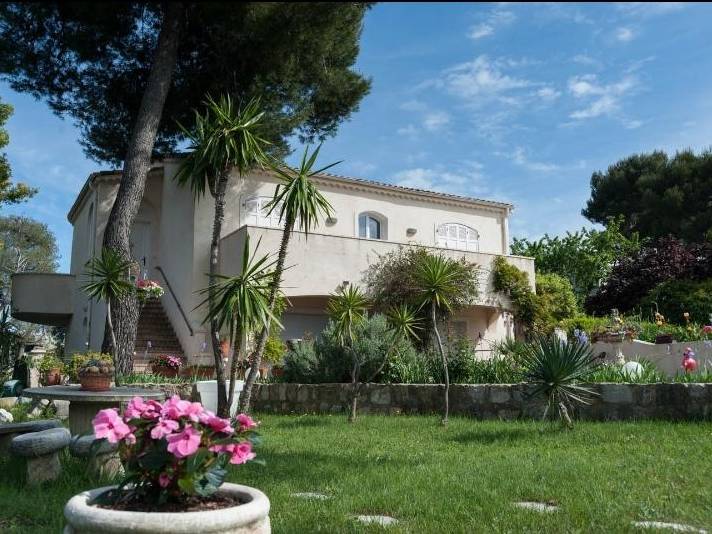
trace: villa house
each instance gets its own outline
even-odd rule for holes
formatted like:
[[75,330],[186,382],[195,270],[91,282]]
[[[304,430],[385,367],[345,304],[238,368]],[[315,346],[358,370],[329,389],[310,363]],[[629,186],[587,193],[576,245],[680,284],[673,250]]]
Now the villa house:
[[[490,266],[497,256],[504,255],[508,261],[528,273],[533,285],[534,267],[533,259],[508,255],[510,204],[462,197],[323,173],[315,179],[318,186],[334,207],[335,214],[308,236],[295,232],[289,248],[283,289],[291,304],[282,318],[284,339],[300,338],[307,332],[318,334],[326,323],[325,308],[329,295],[344,283],[360,284],[364,271],[383,254],[402,246],[425,246],[453,257],[465,257],[479,266],[480,292],[478,300],[451,320],[448,331],[472,340],[485,357],[492,343],[513,333],[509,301],[492,290]],[[166,291],[160,302],[142,309],[135,356],[140,368],[153,353],[183,353],[192,364],[210,364],[212,357],[202,309],[195,309],[203,298],[196,292],[207,285],[208,257],[214,206],[209,196],[196,201],[189,189],[178,187],[173,178],[180,164],[180,158],[166,158],[155,165],[148,176],[145,194],[133,230],[131,248],[145,276],[158,281]],[[67,216],[74,228],[70,274],[27,273],[14,276],[12,310],[16,318],[42,324],[67,326],[66,352],[100,349],[104,332],[106,310],[104,304],[89,301],[79,288],[85,263],[100,251],[104,229],[120,180],[119,171],[102,171],[89,176]],[[233,178],[227,197],[227,210],[222,239],[221,273],[236,274],[246,236],[254,247],[259,240],[261,252],[276,251],[282,234],[276,214],[268,215],[264,207],[273,194],[277,180],[269,172],[255,171],[242,180]]]

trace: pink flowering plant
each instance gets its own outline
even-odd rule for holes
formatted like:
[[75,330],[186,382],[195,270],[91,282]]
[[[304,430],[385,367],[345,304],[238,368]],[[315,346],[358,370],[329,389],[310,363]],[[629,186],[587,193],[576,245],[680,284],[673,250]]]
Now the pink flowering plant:
[[100,410],[92,421],[96,438],[119,444],[119,451],[127,475],[117,489],[103,495],[101,501],[108,504],[123,501],[140,500],[160,504],[170,501],[179,501],[189,496],[207,497],[214,493],[224,481],[229,464],[240,465],[254,460],[253,445],[257,443],[256,422],[243,413],[231,420],[218,417],[198,403],[182,400],[176,395],[163,403],[134,396],[121,416],[116,409]]
[[164,294],[164,290],[158,282],[147,279],[138,279],[136,282],[136,292],[138,297],[142,302],[152,298],[160,298]]
[[183,361],[180,357],[172,355],[160,355],[153,358],[149,363],[154,366],[166,367],[177,370],[180,369],[183,364]]

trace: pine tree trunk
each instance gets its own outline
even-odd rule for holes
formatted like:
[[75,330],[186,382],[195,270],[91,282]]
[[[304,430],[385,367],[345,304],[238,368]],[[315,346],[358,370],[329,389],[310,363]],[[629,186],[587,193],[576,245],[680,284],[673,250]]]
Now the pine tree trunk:
[[436,317],[436,309],[434,301],[431,305],[431,320],[433,324],[433,329],[435,334],[438,347],[441,357],[443,367],[445,383],[444,406],[442,424],[448,424],[449,408],[449,385],[450,387],[448,365],[441,339],[437,326]]
[[[128,145],[119,189],[107,222],[103,245],[116,251],[125,260],[130,260],[130,237],[132,226],[144,195],[146,178],[150,168],[153,149],[165,102],[171,83],[172,75],[176,65],[179,33],[183,12],[183,4],[167,2],[153,62],[146,86]],[[116,338],[115,355],[117,374],[128,375],[133,369],[133,355],[138,319],[138,303],[135,294],[113,301],[111,306]]]
[[[260,332],[255,350],[253,353],[251,365],[243,390],[240,396],[239,411],[243,413],[249,413],[250,407],[252,390],[255,383],[270,330],[271,322],[269,316],[266,323]],[[271,288],[269,305],[272,312],[274,312],[276,302],[282,279],[289,241],[294,227],[294,218],[286,222],[283,232],[279,251],[274,273],[274,282]]]
[[[220,257],[220,241],[224,217],[225,197],[229,176],[229,170],[225,170],[220,174],[214,188],[214,197],[215,205],[212,237],[210,249],[209,284],[211,289],[217,281],[216,277],[218,273]],[[216,373],[218,406],[217,412],[220,417],[228,418],[231,405],[227,398],[225,368],[220,342],[220,334],[217,321],[213,320],[210,324],[210,333]],[[210,290],[208,295],[209,307],[213,308],[215,298],[214,291]],[[233,354],[233,363],[236,358]],[[229,395],[232,397],[232,390]]]

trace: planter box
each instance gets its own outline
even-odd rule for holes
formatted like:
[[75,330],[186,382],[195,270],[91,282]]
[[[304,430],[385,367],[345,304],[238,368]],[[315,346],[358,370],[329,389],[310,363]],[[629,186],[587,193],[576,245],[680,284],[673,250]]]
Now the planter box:
[[152,365],[152,372],[157,375],[160,376],[171,378],[177,377],[179,373],[179,369],[163,365]]
[[105,487],[83,492],[71,498],[64,507],[66,523],[64,534],[93,534],[101,532],[109,532],[116,534],[154,533],[159,534],[182,534],[208,532],[212,534],[267,534],[271,532],[269,514],[270,504],[266,495],[257,489],[235,484],[225,483],[220,488],[219,492],[232,495],[239,498],[244,504],[220,509],[194,512],[174,513],[158,513],[119,511],[92,506],[90,502],[99,495],[112,487]]
[[[194,383],[193,388],[194,397],[198,398],[205,408],[213,412],[217,412],[217,380],[209,380],[205,381],[198,381]],[[233,403],[230,409],[230,415],[234,416],[237,411],[239,396],[244,386],[244,381],[238,379],[235,384],[235,390]],[[229,379],[226,385],[226,394],[229,387]]]
[[98,392],[103,391],[107,391],[111,389],[112,376],[100,374],[86,374],[78,376],[81,386],[81,390]]

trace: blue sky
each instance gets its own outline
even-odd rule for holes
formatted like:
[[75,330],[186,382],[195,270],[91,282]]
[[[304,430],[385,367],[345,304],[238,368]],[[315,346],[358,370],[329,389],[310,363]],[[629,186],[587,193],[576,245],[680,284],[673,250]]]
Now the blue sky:
[[[588,4],[379,4],[367,15],[357,69],[373,78],[373,87],[358,111],[322,149],[323,161],[343,160],[334,173],[515,203],[511,227],[513,236],[535,237],[574,230],[588,223],[579,213],[588,197],[590,174],[632,153],[662,149],[672,152],[684,148],[699,150],[712,146],[712,38],[712,5],[663,3]],[[105,167],[84,157],[72,122],[54,117],[45,104],[14,92],[0,82],[1,99],[16,106],[8,127],[12,138],[7,150],[15,178],[39,187],[41,192],[27,204],[3,210],[35,217],[48,224],[57,235],[63,271],[68,268],[72,232],[65,216],[88,173]]]

